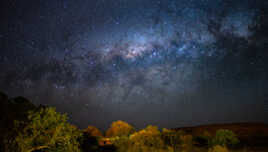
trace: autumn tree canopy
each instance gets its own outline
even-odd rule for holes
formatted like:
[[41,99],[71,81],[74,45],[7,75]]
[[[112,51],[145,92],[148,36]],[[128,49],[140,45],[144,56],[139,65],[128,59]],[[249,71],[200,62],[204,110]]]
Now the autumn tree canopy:
[[119,120],[114,122],[113,122],[108,130],[107,129],[106,136],[108,137],[123,136],[128,136],[133,133],[135,132],[135,131],[134,127],[127,123],[123,121]]
[[130,137],[131,143],[132,141],[134,148],[135,146],[143,149],[144,148],[149,148],[149,147],[153,148],[160,149],[164,148],[164,143],[162,139],[161,138],[161,133],[158,129],[158,127],[149,125],[149,126],[142,130],[131,135]]
[[98,137],[102,137],[103,136],[101,131],[96,127],[94,126],[90,126],[90,125],[85,129],[83,130],[84,134],[86,134],[90,136]]

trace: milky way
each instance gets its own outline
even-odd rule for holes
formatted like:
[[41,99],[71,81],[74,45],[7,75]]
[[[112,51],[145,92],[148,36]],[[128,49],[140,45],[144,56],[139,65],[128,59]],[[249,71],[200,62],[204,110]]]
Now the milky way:
[[155,124],[161,127],[175,127],[208,123],[216,123],[244,121],[268,121],[267,100],[268,100],[267,85],[268,72],[266,67],[268,57],[264,46],[268,42],[266,37],[258,32],[258,26],[262,31],[267,24],[261,22],[264,15],[263,8],[267,2],[244,1],[202,0],[168,0],[150,0],[146,1],[138,0],[129,1],[125,0],[112,1],[108,0],[76,1],[69,0],[55,1],[43,1],[39,0],[27,4],[17,1],[7,2],[2,17],[5,22],[1,27],[0,36],[1,43],[0,64],[0,89],[13,96],[18,95],[26,96],[36,104],[42,104],[56,106],[59,111],[68,112],[72,122],[81,127],[92,124],[105,129],[111,121],[120,119],[128,121],[138,127],[143,127],[149,124]]

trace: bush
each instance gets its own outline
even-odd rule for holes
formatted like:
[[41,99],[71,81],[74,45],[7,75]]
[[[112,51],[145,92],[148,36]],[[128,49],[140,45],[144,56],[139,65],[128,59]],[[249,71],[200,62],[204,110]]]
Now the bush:
[[16,129],[17,135],[14,141],[6,141],[13,149],[6,149],[6,151],[11,151],[26,152],[41,151],[45,150],[47,152],[67,152],[65,151],[80,152],[79,146],[78,139],[81,135],[78,129],[67,122],[67,116],[57,113],[54,108],[43,108],[36,112],[29,112],[28,119],[27,123],[21,121],[16,123]]
[[238,144],[239,142],[238,137],[237,139],[236,133],[235,135],[232,131],[228,130],[221,129],[217,131],[215,136],[212,140],[212,141],[211,145],[213,146],[217,145],[226,146],[234,146]]
[[179,145],[182,143],[181,136],[185,134],[183,131],[177,131],[171,130],[164,128],[162,130],[162,138],[165,144],[171,147],[173,147],[171,148],[175,151],[177,151]]
[[197,136],[193,138],[194,145],[202,147],[210,145],[209,144],[209,139],[205,136]]
[[211,144],[212,137],[210,133],[206,131],[202,134],[202,135],[194,137],[193,139],[194,145],[202,147],[206,147],[209,146],[210,142]]
[[118,137],[124,136],[128,136],[133,133],[135,132],[135,131],[134,127],[123,121],[119,120],[120,121],[116,121],[112,123],[111,127],[107,130],[106,135],[107,137],[111,137],[120,136]]
[[181,146],[183,151],[188,152],[195,151],[193,150],[194,148],[193,143],[193,139],[192,135],[183,135],[182,137],[181,135],[182,146]]
[[174,150],[170,147],[166,147],[161,137],[161,133],[156,126],[149,126],[148,127],[133,134],[128,137],[127,136],[115,137],[110,138],[113,144],[114,146],[115,144],[116,150],[118,152],[174,152]]
[[212,148],[210,148],[208,152],[228,152],[230,151],[226,148],[228,147],[217,145]]

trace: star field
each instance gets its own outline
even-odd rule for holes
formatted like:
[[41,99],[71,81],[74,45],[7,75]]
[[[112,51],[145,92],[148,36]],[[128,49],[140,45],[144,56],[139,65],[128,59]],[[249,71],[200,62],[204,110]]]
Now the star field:
[[92,123],[101,128],[106,128],[111,121],[122,119],[141,127],[151,124],[168,127],[174,127],[207,123],[245,121],[267,121],[268,116],[267,105],[268,94],[267,81],[268,76],[266,47],[268,40],[265,34],[267,25],[265,19],[265,7],[267,3],[263,1],[256,2],[252,0],[243,1],[217,0],[145,0],[120,0],[116,1],[106,0],[77,1],[71,0],[44,1],[38,0],[27,3],[14,0],[3,3],[0,30],[0,89],[6,91],[12,95],[23,95],[29,98],[36,104],[42,104],[56,106],[58,110],[67,112],[74,123],[83,128]]

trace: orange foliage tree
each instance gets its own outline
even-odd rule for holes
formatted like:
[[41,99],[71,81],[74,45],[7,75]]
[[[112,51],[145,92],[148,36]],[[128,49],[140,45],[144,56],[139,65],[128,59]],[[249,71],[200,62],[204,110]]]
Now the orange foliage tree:
[[99,129],[94,126],[88,126],[87,128],[83,130],[84,134],[87,134],[89,136],[98,137],[102,137],[103,136],[102,133]]

